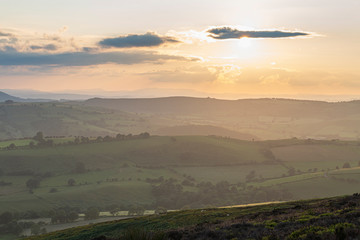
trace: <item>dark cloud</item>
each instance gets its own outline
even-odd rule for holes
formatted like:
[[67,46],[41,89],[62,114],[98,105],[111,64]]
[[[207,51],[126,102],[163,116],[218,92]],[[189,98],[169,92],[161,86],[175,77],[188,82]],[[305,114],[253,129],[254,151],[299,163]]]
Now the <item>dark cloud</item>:
[[12,34],[3,32],[0,32],[0,37],[9,37],[14,36]]
[[87,52],[94,52],[100,50],[98,48],[90,47],[84,47],[83,46],[82,51]]
[[127,64],[127,65],[151,62],[154,63],[161,63],[168,60],[185,61],[194,61],[199,60],[194,58],[188,58],[180,56],[162,55],[151,52],[94,52],[96,53],[88,52],[72,52],[52,54],[48,53],[38,53],[7,51],[11,49],[0,51],[0,66],[23,66],[27,65],[32,66],[85,66],[110,63],[119,64]]
[[213,28],[207,31],[211,34],[209,36],[215,39],[239,39],[244,37],[251,38],[284,38],[289,37],[306,36],[310,34],[303,32],[290,32],[275,30],[277,31],[241,31],[233,28],[227,27],[221,27],[217,28]]
[[54,51],[58,49],[58,47],[56,45],[52,44],[48,44],[43,46],[33,45],[29,47],[33,50],[43,50]]
[[121,36],[114,38],[106,38],[99,42],[99,44],[103,47],[127,48],[138,47],[152,47],[159,46],[166,43],[178,43],[179,41],[174,38],[163,36],[159,36],[153,33],[148,33],[141,35],[137,35],[133,34],[125,36]]

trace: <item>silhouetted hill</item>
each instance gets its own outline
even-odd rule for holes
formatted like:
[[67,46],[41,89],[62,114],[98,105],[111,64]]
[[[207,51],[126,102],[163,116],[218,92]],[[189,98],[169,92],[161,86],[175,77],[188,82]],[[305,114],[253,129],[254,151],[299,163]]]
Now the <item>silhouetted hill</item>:
[[205,114],[209,115],[214,114],[230,115],[234,116],[255,115],[291,116],[317,116],[327,118],[337,117],[341,114],[356,114],[360,106],[360,101],[343,102],[333,103],[318,101],[283,99],[252,99],[230,100],[225,100],[210,98],[173,97],[172,97],[166,98],[155,98],[133,99],[107,99],[95,98],[85,101],[85,105],[99,106],[109,108],[118,109],[123,111],[132,112],[157,113],[166,114]]
[[24,99],[16,97],[10,95],[0,91],[0,102],[4,102],[8,100],[10,100],[16,102],[23,102],[24,100]]

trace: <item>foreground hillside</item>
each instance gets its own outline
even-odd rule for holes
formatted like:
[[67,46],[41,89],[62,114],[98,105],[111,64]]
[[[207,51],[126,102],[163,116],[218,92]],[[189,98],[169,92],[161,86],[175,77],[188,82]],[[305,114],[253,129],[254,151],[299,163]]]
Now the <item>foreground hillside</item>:
[[136,239],[258,239],[335,239],[360,239],[360,194],[349,196],[303,201],[290,202],[249,207],[220,208],[178,211],[158,216],[156,215],[103,223],[56,232],[36,237],[27,238],[33,240],[95,240]]

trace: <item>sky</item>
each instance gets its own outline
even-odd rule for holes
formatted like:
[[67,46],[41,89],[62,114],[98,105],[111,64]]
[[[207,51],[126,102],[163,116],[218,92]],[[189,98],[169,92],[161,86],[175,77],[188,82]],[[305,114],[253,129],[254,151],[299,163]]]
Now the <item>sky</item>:
[[288,97],[297,98],[307,96],[349,96],[360,99],[360,1],[356,0],[247,0],[206,0],[175,0],[169,1],[161,0],[60,0],[0,0],[0,89],[28,89],[54,92],[139,91],[143,89],[155,89],[172,94],[178,93],[192,95],[201,92],[213,97],[221,94],[222,98],[265,97]]

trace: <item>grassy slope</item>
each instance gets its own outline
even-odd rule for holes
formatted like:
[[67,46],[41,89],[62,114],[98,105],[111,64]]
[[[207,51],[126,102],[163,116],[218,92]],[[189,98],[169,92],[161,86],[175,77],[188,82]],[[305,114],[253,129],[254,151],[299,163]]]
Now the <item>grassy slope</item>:
[[[255,171],[256,180],[246,183],[247,187],[261,187],[270,189],[275,188],[286,189],[292,193],[295,199],[303,199],[317,197],[325,197],[355,192],[360,181],[360,168],[355,167],[360,159],[360,152],[356,142],[336,142],[322,141],[310,142],[296,139],[265,142],[251,142],[222,138],[198,136],[184,136],[175,138],[167,137],[155,137],[117,142],[98,143],[69,146],[61,146],[50,148],[28,149],[22,149],[7,151],[0,151],[0,166],[5,173],[23,170],[30,170],[36,173],[53,172],[53,177],[43,179],[39,188],[33,194],[29,194],[24,183],[32,176],[0,176],[0,181],[11,182],[11,186],[0,186],[0,212],[8,209],[21,211],[28,210],[44,210],[59,206],[69,205],[83,207],[88,207],[93,205],[106,206],[116,203],[125,205],[136,204],[151,204],[154,200],[150,192],[151,186],[144,180],[161,176],[166,179],[173,178],[181,182],[185,179],[184,174],[194,177],[197,183],[204,181],[210,181],[214,183],[226,180],[231,184],[244,183],[246,177],[251,171]],[[72,173],[78,161],[83,162],[89,171],[82,174]],[[271,149],[277,159],[282,159],[277,162],[267,158],[260,152],[264,149]],[[294,176],[286,176],[290,166],[303,172]],[[336,170],[336,166],[342,167],[343,162],[350,162],[353,168]],[[67,186],[67,181],[71,178],[75,179],[77,185],[73,187]],[[118,178],[117,182],[107,182],[106,179]],[[316,159],[311,158],[311,152],[318,153]],[[55,193],[48,193],[53,187],[59,191]],[[308,169],[319,168],[316,172],[308,172]],[[189,187],[189,191],[195,190]]]
[[108,169],[128,161],[139,165],[162,166],[176,165],[181,166],[210,166],[235,164],[259,163],[269,161],[259,151],[263,146],[247,142],[221,138],[189,136],[190,137],[176,137],[174,141],[169,137],[152,137],[149,139],[130,140],[117,142],[109,142],[86,144],[67,146],[58,146],[50,148],[30,149],[21,149],[10,151],[0,151],[0,160],[3,171],[28,170],[35,170],[38,172],[60,172],[70,168],[78,161],[82,161],[90,169]]
[[115,134],[119,132],[128,133],[135,133],[145,131],[149,123],[144,119],[134,114],[126,113],[120,111],[94,107],[89,107],[73,105],[68,103],[22,103],[8,104],[0,103],[0,139],[10,139],[15,138],[30,137],[34,136],[37,131],[43,131],[45,135],[54,136],[82,135],[89,136],[96,136],[110,134]]
[[[118,203],[128,205],[132,203],[141,204],[150,204],[154,201],[150,191],[150,184],[146,183],[144,179],[162,176],[166,179],[174,178],[180,181],[184,180],[183,172],[174,170],[179,166],[213,166],[235,164],[261,163],[268,161],[259,151],[262,147],[252,143],[234,140],[195,136],[193,137],[176,137],[176,141],[169,137],[152,137],[148,139],[129,140],[118,142],[97,143],[72,146],[59,146],[50,148],[6,150],[0,152],[0,161],[2,170],[7,174],[15,171],[28,170],[42,174],[48,172],[54,173],[52,177],[43,179],[39,188],[33,194],[29,194],[24,183],[32,176],[0,176],[0,181],[11,182],[11,186],[0,187],[0,211],[7,209],[20,211],[29,209],[38,210],[43,210],[58,206],[68,205],[83,207],[97,205],[103,206]],[[73,173],[77,162],[83,162],[89,171],[82,174]],[[74,178],[77,184],[73,187],[66,186],[69,178]],[[119,180],[115,182],[108,182],[105,180],[114,178]],[[59,192],[49,193],[51,188],[56,188]],[[148,168],[148,166],[155,166],[155,168]]]
[[272,237],[272,239],[335,239],[341,235],[350,239],[350,237],[360,236],[360,223],[358,219],[360,215],[360,198],[357,194],[353,196],[338,197],[327,199],[322,199],[274,204],[258,206],[235,208],[188,210],[170,213],[162,216],[150,216],[124,220],[102,223],[89,226],[80,227],[52,233],[41,236],[28,238],[34,240],[45,240],[49,239],[56,240],[89,240],[101,236],[107,236],[100,239],[115,238],[120,236],[127,230],[133,228],[138,229],[138,231],[145,229],[149,231],[164,232],[168,239],[190,239],[198,238],[203,239],[269,239],[261,237]]

